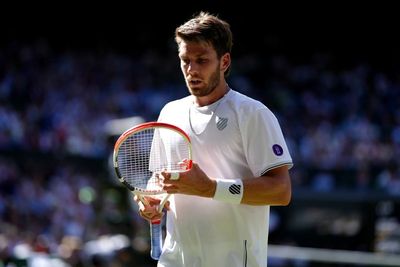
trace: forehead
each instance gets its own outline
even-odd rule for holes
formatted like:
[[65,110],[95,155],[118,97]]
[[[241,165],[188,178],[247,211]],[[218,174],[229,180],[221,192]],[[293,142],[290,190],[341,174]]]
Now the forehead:
[[209,43],[204,41],[205,42],[193,42],[195,41],[188,42],[181,40],[178,47],[179,47],[179,55],[180,57],[185,56],[191,56],[195,57],[204,56],[216,56],[216,52],[213,46]]

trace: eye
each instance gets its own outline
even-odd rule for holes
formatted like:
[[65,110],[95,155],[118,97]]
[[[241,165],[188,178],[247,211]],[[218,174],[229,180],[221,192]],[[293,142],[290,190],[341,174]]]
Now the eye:
[[190,62],[190,60],[181,58],[181,64],[184,65],[188,65]]
[[196,61],[200,64],[203,64],[207,62],[208,60],[205,58],[200,58]]

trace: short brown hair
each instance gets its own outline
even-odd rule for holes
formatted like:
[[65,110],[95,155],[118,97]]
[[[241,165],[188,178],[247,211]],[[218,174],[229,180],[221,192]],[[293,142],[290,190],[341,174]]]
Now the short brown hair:
[[[230,25],[225,21],[207,12],[202,11],[191,19],[175,29],[175,40],[179,46],[180,39],[188,42],[192,41],[196,42],[200,42],[204,41],[212,45],[216,52],[218,57],[222,57],[226,53],[231,53],[233,42],[232,33],[230,29]],[[229,72],[229,67],[225,74],[227,75]]]

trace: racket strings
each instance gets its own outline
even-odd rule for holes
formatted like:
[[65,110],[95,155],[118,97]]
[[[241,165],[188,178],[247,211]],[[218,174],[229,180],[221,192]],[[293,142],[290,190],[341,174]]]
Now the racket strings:
[[126,138],[119,148],[118,161],[119,171],[127,183],[136,188],[146,191],[162,191],[159,174],[163,171],[177,172],[186,170],[185,160],[190,158],[190,149],[187,141],[179,133],[167,128],[148,128],[132,134]]

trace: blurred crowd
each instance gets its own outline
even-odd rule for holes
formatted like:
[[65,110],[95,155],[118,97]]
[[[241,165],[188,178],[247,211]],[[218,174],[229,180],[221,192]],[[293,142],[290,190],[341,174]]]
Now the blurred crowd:
[[[128,266],[135,260],[138,266],[153,266],[145,262],[148,257],[148,234],[143,226],[147,224],[137,214],[131,196],[123,193],[111,180],[107,178],[108,172],[100,165],[96,171],[91,167],[81,167],[67,160],[63,162],[56,161],[45,156],[35,157],[13,155],[8,157],[0,157],[0,260],[9,261],[17,259],[26,259],[43,255],[61,258],[71,266],[91,267],[110,266]],[[30,265],[30,267],[63,266],[54,264],[46,265]],[[123,258],[118,258],[130,250],[134,251]],[[144,265],[139,265],[140,260]]]
[[[171,51],[148,50],[140,54],[126,54],[110,50],[55,50],[46,41],[40,40],[29,44],[10,42],[0,47],[0,256],[4,258],[20,243],[25,242],[34,250],[63,255],[74,266],[79,266],[73,259],[73,249],[81,249],[83,243],[103,235],[116,233],[110,225],[118,225],[123,221],[128,229],[135,227],[135,211],[127,215],[115,204],[126,200],[115,200],[119,194],[106,189],[108,172],[102,174],[86,172],[70,163],[37,164],[35,157],[27,158],[27,153],[34,152],[53,157],[74,156],[106,162],[111,150],[109,136],[104,126],[109,120],[139,115],[146,120],[156,120],[158,112],[167,101],[186,95],[186,90],[180,70],[175,48],[171,46]],[[395,69],[378,67],[365,61],[340,63],[330,54],[316,53],[303,60],[296,60],[289,56],[248,51],[249,54],[233,56],[233,70],[228,80],[231,88],[260,100],[274,112],[280,121],[295,163],[292,173],[294,187],[323,191],[343,190],[386,193],[400,197],[400,81]],[[127,237],[132,234],[132,230],[126,230]],[[9,158],[10,151],[18,155]]]
[[[344,185],[336,182],[335,172],[349,180],[343,184],[351,188],[387,189],[399,193],[400,119],[400,82],[395,68],[377,68],[366,61],[345,63],[336,61],[334,55],[316,53],[304,60],[293,60],[288,56],[275,54],[250,53],[234,58],[233,71],[229,80],[231,87],[260,100],[273,110],[281,122],[297,167],[298,184],[331,190]],[[43,151],[74,154],[95,157],[104,157],[109,153],[104,125],[108,120],[132,116],[141,116],[148,120],[155,120],[160,109],[167,101],[185,95],[186,91],[180,70],[175,48],[163,53],[156,50],[143,51],[140,55],[120,54],[109,50],[77,51],[64,50],[55,52],[45,41],[38,41],[34,44],[24,45],[12,42],[1,49],[0,57],[0,148]]]

